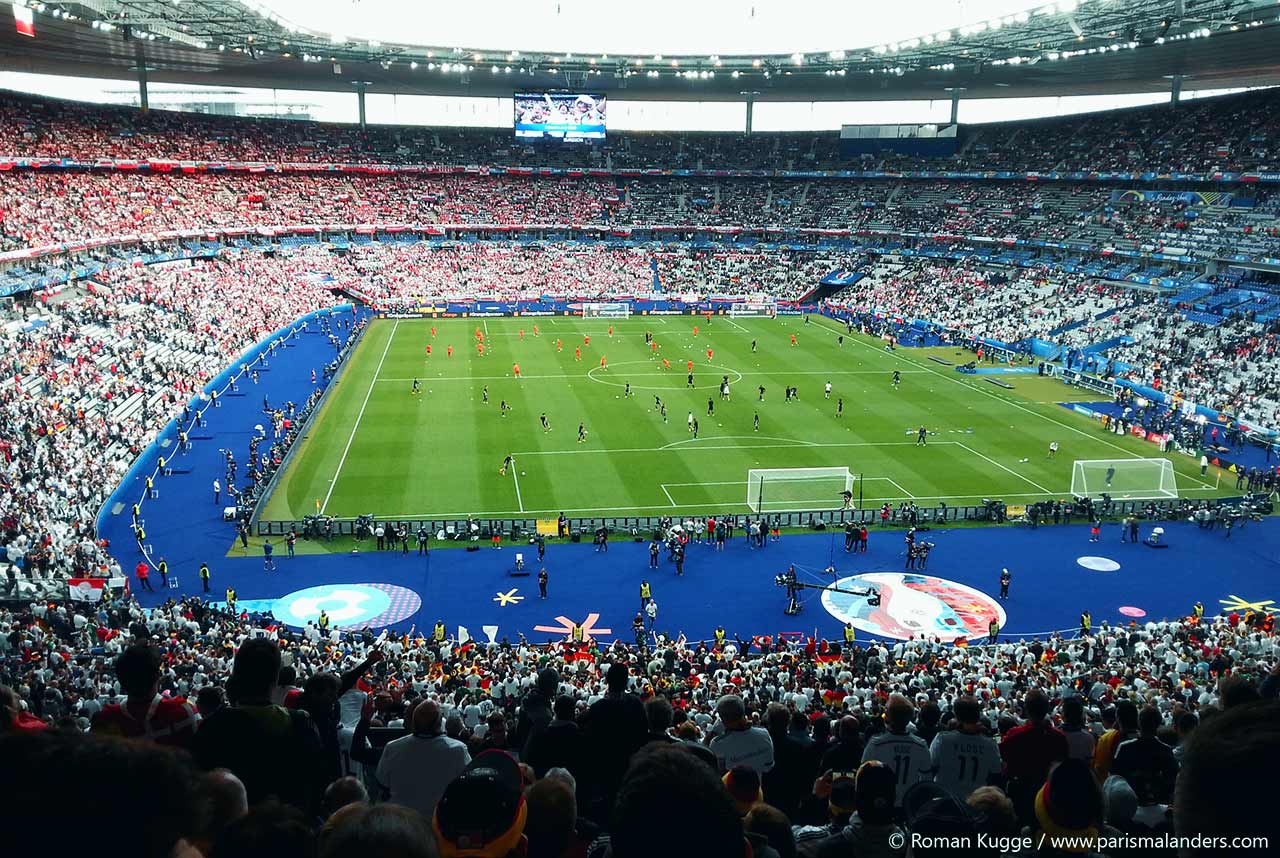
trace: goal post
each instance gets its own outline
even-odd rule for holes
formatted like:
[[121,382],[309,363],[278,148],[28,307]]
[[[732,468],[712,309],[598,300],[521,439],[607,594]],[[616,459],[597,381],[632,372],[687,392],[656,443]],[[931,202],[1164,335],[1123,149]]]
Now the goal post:
[[624,302],[594,302],[582,304],[582,315],[586,318],[628,318],[631,314],[631,304]]
[[768,302],[737,302],[730,304],[728,314],[732,318],[774,318],[777,314],[777,301]]
[[822,467],[816,468],[754,469],[748,470],[746,506],[754,513],[837,510],[846,507],[845,493],[855,494],[856,476],[846,467]]
[[1132,458],[1128,459],[1078,460],[1073,463],[1071,492],[1074,496],[1096,498],[1105,493],[1117,500],[1146,500],[1179,498],[1172,461],[1162,458]]

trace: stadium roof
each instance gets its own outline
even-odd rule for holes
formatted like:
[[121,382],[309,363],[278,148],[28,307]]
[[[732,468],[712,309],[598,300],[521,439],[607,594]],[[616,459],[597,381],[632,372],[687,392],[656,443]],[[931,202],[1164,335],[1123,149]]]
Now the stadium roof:
[[[459,4],[465,14],[422,3],[421,21],[402,3],[379,0],[87,0],[77,2],[16,1],[15,18],[31,16],[34,38],[0,27],[0,69],[131,80],[145,67],[150,81],[344,91],[361,81],[372,92],[493,96],[520,90],[567,89],[602,91],[636,99],[724,100],[753,93],[760,99],[800,100],[941,98],[958,89],[968,97],[1162,91],[1179,75],[1188,90],[1280,84],[1280,9],[1274,0],[1068,0],[1029,7],[1025,0],[969,0],[964,4],[899,0],[889,21],[865,21],[810,0],[755,5],[703,0],[708,11],[680,14],[672,0],[653,0],[617,16],[607,7],[575,0]],[[664,21],[678,20],[677,36],[631,20]],[[655,45],[644,52],[609,53],[644,43]],[[784,11],[804,26],[783,26]],[[585,52],[595,32],[600,47]],[[996,16],[975,21],[978,12]]]

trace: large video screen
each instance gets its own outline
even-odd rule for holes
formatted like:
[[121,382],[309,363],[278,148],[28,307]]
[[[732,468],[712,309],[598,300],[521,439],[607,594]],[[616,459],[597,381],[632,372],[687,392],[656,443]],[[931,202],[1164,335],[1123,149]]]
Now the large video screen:
[[543,93],[521,93],[514,96],[515,134],[517,138],[557,140],[567,142],[577,142],[603,140],[606,135],[606,97],[602,94]]

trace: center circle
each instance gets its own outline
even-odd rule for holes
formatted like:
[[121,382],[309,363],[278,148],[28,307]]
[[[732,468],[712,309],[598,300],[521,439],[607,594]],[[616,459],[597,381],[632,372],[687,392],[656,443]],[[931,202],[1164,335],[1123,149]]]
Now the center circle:
[[[607,377],[602,368],[597,366],[587,372],[587,376],[592,382],[618,387],[626,387],[626,381],[617,381]],[[723,365],[707,364],[700,368],[718,371],[722,375],[729,375],[731,386],[742,381],[743,373]],[[666,391],[684,389],[674,382],[670,385],[659,386],[631,383],[632,390],[643,390]],[[608,370],[612,371],[614,367],[622,367],[639,364],[652,367],[659,365],[656,361],[642,360],[630,360],[608,365]],[[671,377],[677,379],[682,383],[686,382],[687,370],[682,366],[678,367],[674,362],[671,370],[663,372]],[[719,389],[717,384],[714,389]]]

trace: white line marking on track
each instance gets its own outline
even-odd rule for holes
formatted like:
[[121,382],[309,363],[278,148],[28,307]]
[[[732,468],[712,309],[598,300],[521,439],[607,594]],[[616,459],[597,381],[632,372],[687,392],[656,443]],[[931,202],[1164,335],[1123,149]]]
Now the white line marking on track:
[[319,512],[324,513],[340,475],[349,451],[374,388],[376,381],[399,325],[398,319],[393,326],[385,347],[367,391],[345,447],[330,484]]

